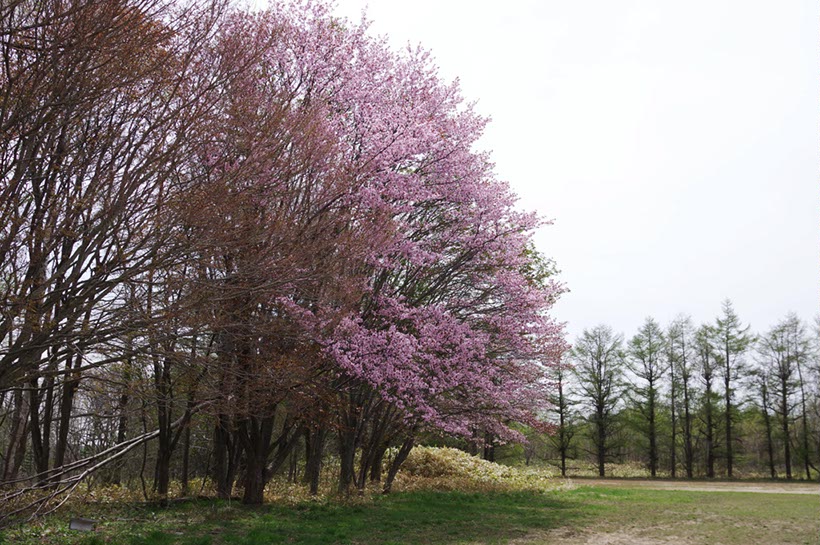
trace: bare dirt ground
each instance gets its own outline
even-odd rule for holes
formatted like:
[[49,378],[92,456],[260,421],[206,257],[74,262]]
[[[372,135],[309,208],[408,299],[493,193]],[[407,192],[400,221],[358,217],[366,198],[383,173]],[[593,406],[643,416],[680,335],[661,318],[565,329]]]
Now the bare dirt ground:
[[555,530],[533,533],[527,536],[509,541],[507,545],[695,545],[695,542],[690,541],[684,537],[678,536],[667,538],[644,537],[628,531],[606,532],[599,532],[588,530],[555,529]]
[[820,484],[816,483],[784,482],[742,482],[738,481],[728,482],[678,481],[661,480],[572,478],[567,480],[576,486],[610,486],[622,488],[637,488],[661,490],[684,490],[713,492],[717,491],[789,494],[809,494],[820,495]]

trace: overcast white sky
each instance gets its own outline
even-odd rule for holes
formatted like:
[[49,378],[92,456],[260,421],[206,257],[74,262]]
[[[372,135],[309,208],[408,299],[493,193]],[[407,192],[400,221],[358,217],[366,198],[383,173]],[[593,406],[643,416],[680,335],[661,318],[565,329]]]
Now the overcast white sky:
[[493,118],[482,145],[493,152],[499,177],[508,180],[521,198],[521,206],[556,220],[536,235],[539,249],[556,259],[570,291],[555,308],[556,318],[567,322],[571,335],[603,321],[630,337],[648,314],[665,323],[682,311],[700,322],[714,320],[724,298],[731,298],[742,319],[761,333],[792,310],[808,321],[820,311],[820,135],[820,36],[820,4],[815,0],[646,0],[447,1],[339,0],[337,13],[357,20],[365,6],[375,34],[387,35],[396,47],[420,43],[433,52],[444,79],[460,78],[465,98],[479,100],[478,111]]

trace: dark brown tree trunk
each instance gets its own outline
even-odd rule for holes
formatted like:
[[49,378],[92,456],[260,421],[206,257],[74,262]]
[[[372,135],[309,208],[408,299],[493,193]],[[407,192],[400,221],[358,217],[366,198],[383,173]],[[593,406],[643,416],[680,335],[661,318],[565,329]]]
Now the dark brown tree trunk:
[[706,433],[705,438],[707,478],[715,478],[715,471],[714,467],[715,463],[713,429],[713,424],[712,405],[710,397],[711,391],[707,388],[706,413]]
[[677,418],[676,405],[677,401],[676,394],[676,379],[674,371],[674,363],[670,367],[670,382],[671,388],[670,395],[671,401],[670,405],[671,413],[671,441],[670,464],[670,471],[672,480],[676,478],[677,462]]
[[[294,430],[294,425],[292,421],[286,420],[279,436],[275,442],[271,444],[275,420],[273,416],[266,417],[251,417],[239,423],[237,434],[243,444],[245,453],[245,470],[243,504],[258,505],[264,502],[264,489],[271,475],[275,474],[284,464],[288,458],[302,433],[301,429]],[[268,459],[272,451],[274,455],[269,467]]]
[[809,433],[808,426],[808,418],[806,400],[805,384],[803,378],[802,367],[798,358],[796,363],[797,367],[801,399],[801,414],[802,431],[801,452],[806,476],[806,480],[811,481],[811,473],[810,468],[811,464],[810,459]]
[[495,462],[495,445],[493,433],[487,432],[484,437],[483,459],[491,462]]
[[190,452],[191,430],[190,424],[185,427],[183,445],[181,479],[182,496],[187,496],[189,492],[189,466]]
[[387,494],[391,492],[393,483],[400,468],[409,455],[414,445],[414,434],[412,434],[408,437],[407,437],[401,446],[396,456],[392,461],[383,487],[383,493]]
[[155,386],[157,422],[159,432],[154,484],[154,489],[160,497],[163,504],[167,503],[167,498],[170,481],[170,464],[173,450],[172,443],[172,437],[173,431],[171,427],[172,410],[170,362],[167,356],[154,355],[154,382]]
[[388,447],[386,441],[378,450],[374,457],[374,461],[371,467],[370,472],[370,482],[380,482],[382,475],[383,459]]
[[650,469],[651,478],[657,477],[658,456],[657,441],[656,418],[656,414],[654,398],[651,398],[649,402],[649,416],[648,420],[649,426],[649,447]]
[[370,434],[362,443],[362,448],[360,464],[356,485],[359,490],[364,490],[369,476],[371,481],[379,481],[381,472],[381,459],[387,448],[388,440],[387,436],[388,430],[391,426],[394,413],[390,408],[383,404],[378,404],[376,410],[372,411],[370,418]]
[[251,417],[239,421],[237,429],[237,436],[244,447],[245,455],[245,473],[243,481],[244,491],[242,502],[249,505],[258,505],[264,502],[264,489],[267,483],[267,462],[270,451],[274,424],[274,416],[260,417]]
[[692,479],[694,475],[694,453],[692,435],[692,420],[690,412],[690,404],[688,387],[684,387],[684,461],[687,479]]
[[768,411],[764,410],[764,422],[766,435],[768,462],[771,478],[774,479],[777,477],[774,459],[774,447],[772,433],[771,418]]
[[727,344],[726,355],[727,356],[724,385],[725,389],[725,403],[726,413],[725,417],[726,443],[727,477],[733,479],[733,434],[732,429],[733,417],[732,413],[733,407],[731,397],[730,381],[729,352]]
[[304,477],[306,482],[309,486],[311,495],[317,495],[319,487],[322,462],[327,431],[325,428],[317,428],[305,433],[306,441],[306,454],[305,473]]
[[602,407],[599,408],[597,412],[596,427],[597,439],[596,443],[597,453],[597,459],[599,476],[604,478],[605,474],[606,448],[606,430],[604,422],[604,412]]
[[785,375],[781,375],[780,396],[781,422],[781,428],[783,435],[786,478],[790,480],[792,477],[791,456],[790,441],[789,415],[788,398],[789,386]]
[[[31,450],[35,468],[38,483],[43,483],[46,479],[49,465],[48,439],[44,438],[43,429],[40,418],[40,406],[42,398],[42,393],[40,388],[38,379],[33,379],[29,384],[29,390],[30,422]],[[44,419],[50,419],[50,415],[44,414]]]
[[26,438],[28,431],[28,423],[27,404],[25,400],[21,388],[14,391],[12,398],[14,403],[9,439],[9,442],[6,449],[5,461],[3,471],[3,481],[8,482],[16,479],[18,470],[23,459],[27,443]]
[[242,503],[248,505],[261,505],[264,501],[264,491],[267,480],[266,469],[266,460],[255,449],[250,451],[246,449],[245,466],[244,491]]
[[341,495],[349,496],[355,477],[355,469],[354,465],[355,461],[356,443],[356,429],[347,429],[339,430],[339,445],[340,469],[338,492]]
[[[128,421],[127,406],[129,402],[129,389],[128,380],[126,377],[126,383],[123,387],[119,400],[119,404],[118,408],[119,412],[117,432],[117,443],[121,444],[127,439]],[[111,480],[112,484],[121,484],[122,463],[118,462],[114,470]]]
[[230,418],[226,415],[220,415],[214,429],[214,444],[213,455],[214,459],[213,470],[213,476],[217,489],[217,497],[221,499],[230,499],[236,475],[238,461],[242,451],[241,445],[233,436]]
[[73,407],[73,401],[81,379],[79,369],[82,364],[82,356],[78,353],[77,355],[66,358],[60,405],[60,413],[57,440],[55,447],[54,467],[59,468],[63,466],[65,462],[65,455],[67,451],[70,426]]

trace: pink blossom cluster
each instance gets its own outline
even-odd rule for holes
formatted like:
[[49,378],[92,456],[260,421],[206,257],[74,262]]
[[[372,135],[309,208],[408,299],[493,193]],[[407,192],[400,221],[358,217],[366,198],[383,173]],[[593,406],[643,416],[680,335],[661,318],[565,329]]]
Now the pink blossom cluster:
[[[276,5],[259,13],[236,12],[221,30],[219,57],[243,67],[230,96],[243,98],[226,104],[225,116],[233,121],[218,129],[214,148],[232,151],[204,155],[211,168],[238,169],[260,217],[281,214],[281,221],[269,223],[270,243],[282,249],[270,253],[269,273],[282,275],[287,266],[291,279],[274,300],[322,350],[336,373],[402,411],[407,422],[469,437],[479,428],[509,439],[516,436],[506,425],[513,421],[534,423],[546,400],[545,367],[556,365],[566,347],[562,327],[548,313],[564,287],[547,275],[533,273],[532,233],[545,223],[535,215],[516,210],[516,198],[506,183],[496,179],[488,154],[474,150],[486,123],[461,96],[458,82],[443,83],[429,53],[417,47],[395,53],[382,38],[370,37],[366,20],[358,23],[332,16],[332,5],[318,0]],[[297,258],[299,248],[317,248],[316,237],[328,237],[330,244]],[[321,270],[334,270],[334,281],[321,280]]]

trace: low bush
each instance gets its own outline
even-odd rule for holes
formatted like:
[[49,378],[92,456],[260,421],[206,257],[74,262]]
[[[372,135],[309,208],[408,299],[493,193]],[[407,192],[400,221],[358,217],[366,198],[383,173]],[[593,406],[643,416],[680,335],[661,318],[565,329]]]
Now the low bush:
[[445,447],[429,447],[417,446],[411,452],[397,476],[394,488],[401,491],[433,489],[438,490],[485,491],[546,491],[569,486],[566,481],[554,478],[554,472],[544,468],[515,468],[486,461],[457,449]]

